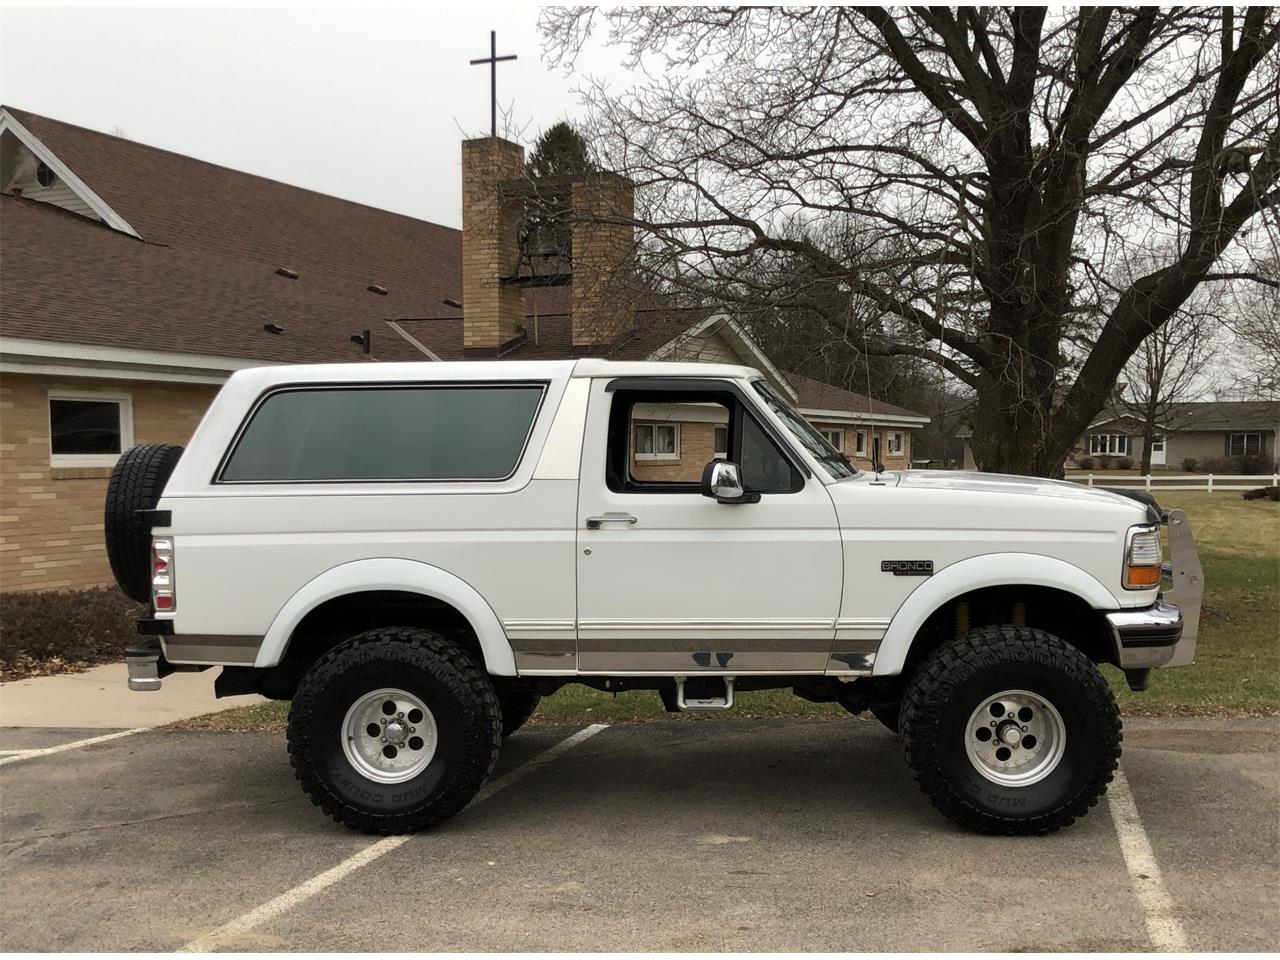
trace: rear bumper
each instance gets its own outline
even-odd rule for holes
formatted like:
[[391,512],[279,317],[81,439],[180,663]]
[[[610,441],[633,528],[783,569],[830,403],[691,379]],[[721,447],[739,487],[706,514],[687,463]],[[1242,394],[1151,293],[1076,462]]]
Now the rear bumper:
[[175,672],[201,671],[208,668],[208,665],[173,664],[167,660],[159,640],[150,640],[126,649],[126,662],[129,690],[141,692],[157,691],[161,689],[163,678]]
[[147,692],[161,689],[162,677],[173,671],[165,659],[159,642],[153,641],[129,647],[126,651],[126,663],[128,674],[128,688],[133,691]]
[[1203,574],[1190,524],[1183,510],[1169,510],[1163,514],[1162,521],[1166,526],[1171,560],[1166,566],[1168,580],[1156,603],[1147,608],[1106,613],[1115,644],[1117,663],[1122,669],[1137,670],[1190,664],[1194,658],[1204,586]]

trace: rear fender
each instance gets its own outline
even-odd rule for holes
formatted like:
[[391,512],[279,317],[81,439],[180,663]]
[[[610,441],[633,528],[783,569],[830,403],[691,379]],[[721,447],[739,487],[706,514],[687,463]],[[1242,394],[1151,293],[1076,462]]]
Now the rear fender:
[[258,668],[272,667],[281,662],[295,628],[311,610],[330,600],[350,594],[371,591],[400,591],[420,594],[451,605],[467,619],[475,634],[482,651],[487,672],[492,675],[516,676],[513,651],[498,618],[490,606],[474,588],[456,576],[432,565],[405,559],[380,558],[355,561],[334,567],[307,583],[285,604],[272,623],[259,650],[254,666]]

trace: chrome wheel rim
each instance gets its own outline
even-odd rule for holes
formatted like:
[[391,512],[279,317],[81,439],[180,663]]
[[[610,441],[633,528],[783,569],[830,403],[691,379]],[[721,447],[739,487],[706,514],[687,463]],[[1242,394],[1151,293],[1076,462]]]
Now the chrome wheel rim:
[[386,784],[402,783],[416,777],[429,765],[437,749],[438,733],[432,712],[419,697],[398,688],[382,688],[361,696],[347,711],[342,728],[344,755],[356,771],[373,781]]
[[1006,690],[986,698],[972,713],[965,734],[966,752],[975,769],[989,781],[1003,786],[1024,787],[1041,781],[1055,770],[1065,753],[1066,731],[1061,716],[1052,703],[1040,695],[1024,690]]

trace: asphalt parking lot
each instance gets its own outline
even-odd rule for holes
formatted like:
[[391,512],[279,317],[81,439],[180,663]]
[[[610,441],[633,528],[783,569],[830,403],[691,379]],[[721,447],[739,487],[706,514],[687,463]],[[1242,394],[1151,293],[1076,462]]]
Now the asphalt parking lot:
[[1045,838],[988,838],[960,832],[916,793],[893,736],[872,721],[787,721],[716,718],[607,727],[531,727],[508,740],[491,790],[462,815],[431,834],[389,842],[353,834],[318,815],[295,784],[279,734],[148,731],[52,753],[20,754],[102,736],[104,731],[0,729],[0,950],[171,950],[194,944],[197,949],[408,951],[489,950],[1145,950],[1180,935],[1191,950],[1268,950],[1280,940],[1280,723],[1274,720],[1129,721],[1122,764],[1140,823],[1117,829],[1116,809],[1107,800],[1069,830]]

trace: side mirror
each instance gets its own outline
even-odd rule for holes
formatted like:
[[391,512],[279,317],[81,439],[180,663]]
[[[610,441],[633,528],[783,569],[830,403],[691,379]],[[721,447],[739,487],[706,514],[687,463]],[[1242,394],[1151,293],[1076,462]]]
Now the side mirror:
[[760,500],[760,494],[746,492],[742,483],[739,465],[730,461],[717,459],[710,462],[705,466],[702,477],[702,494],[721,503],[754,503]]

